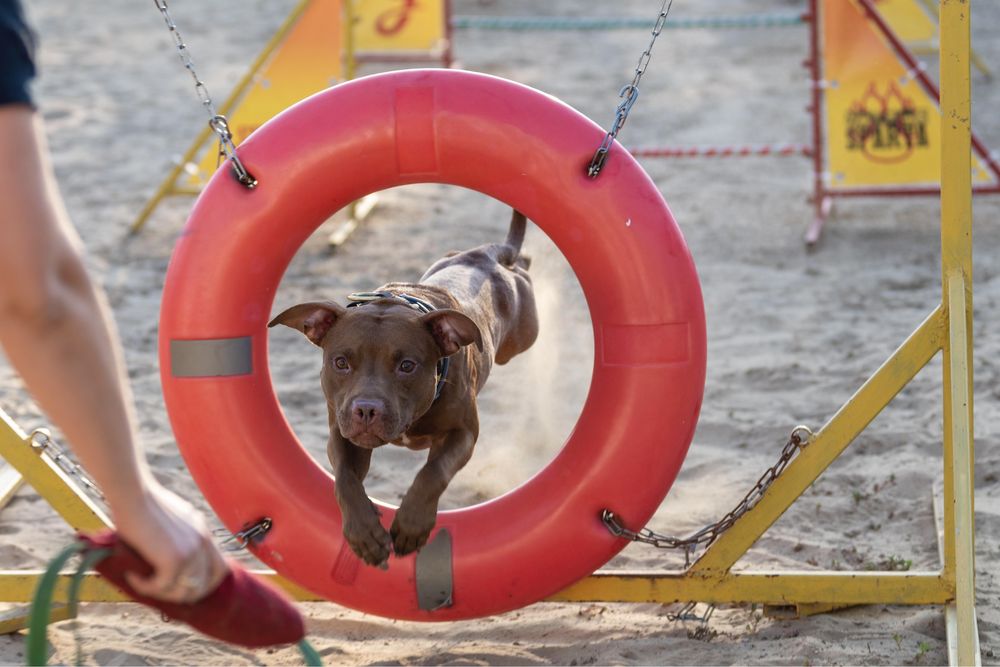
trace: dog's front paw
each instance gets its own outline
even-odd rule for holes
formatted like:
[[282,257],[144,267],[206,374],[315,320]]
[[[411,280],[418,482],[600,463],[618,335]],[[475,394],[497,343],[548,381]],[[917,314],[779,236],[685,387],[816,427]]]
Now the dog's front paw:
[[435,525],[437,509],[435,505],[412,502],[407,502],[405,498],[396,514],[390,530],[395,554],[402,556],[418,550],[426,544],[431,531]]
[[379,518],[379,514],[374,506],[370,505],[368,509],[344,514],[343,534],[353,552],[367,564],[375,566],[383,566],[388,559],[392,548],[392,543],[389,534],[381,524]]

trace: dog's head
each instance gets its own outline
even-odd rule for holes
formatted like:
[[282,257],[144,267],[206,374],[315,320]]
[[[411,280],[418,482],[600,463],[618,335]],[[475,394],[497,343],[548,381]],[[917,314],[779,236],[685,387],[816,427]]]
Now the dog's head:
[[397,439],[432,406],[435,396],[438,360],[474,342],[482,350],[481,334],[476,324],[460,311],[445,309],[422,313],[395,299],[381,299],[357,308],[346,308],[332,301],[303,303],[289,308],[274,318],[267,326],[282,324],[301,332],[324,352],[321,382],[330,413],[343,437],[361,447],[371,449]]

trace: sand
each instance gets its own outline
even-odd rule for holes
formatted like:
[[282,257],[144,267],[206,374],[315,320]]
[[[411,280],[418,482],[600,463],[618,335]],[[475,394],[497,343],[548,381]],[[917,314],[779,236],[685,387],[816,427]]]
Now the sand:
[[[940,300],[938,204],[934,198],[851,202],[839,205],[818,253],[806,253],[800,238],[810,218],[808,162],[801,158],[769,159],[644,162],[675,213],[699,268],[707,311],[709,361],[703,413],[684,467],[651,526],[664,533],[685,534],[724,515],[772,462],[795,424],[822,426]],[[125,243],[125,229],[205,120],[157,13],[149,3],[48,1],[29,8],[42,40],[38,99],[46,122],[59,183],[89,252],[89,265],[109,293],[126,352],[144,446],[158,478],[215,519],[177,452],[161,397],[156,354],[157,314],[165,267],[191,201],[180,197],[163,204],[142,235]],[[382,619],[328,604],[302,604],[312,640],[332,664],[935,664],[947,662],[943,613],[937,607],[866,606],[798,620],[773,620],[751,606],[722,606],[704,629],[666,618],[678,605],[542,603],[501,616],[459,623],[426,625]],[[863,570],[905,560],[916,570],[939,567],[931,498],[941,475],[941,365],[935,359],[751,550],[737,567]],[[804,28],[731,32],[668,31],[661,39],[622,139],[632,146],[808,141]],[[556,247],[535,227],[527,238],[541,309],[542,337],[531,351],[495,372],[480,400],[483,431],[474,459],[449,488],[442,506],[456,508],[494,497],[532,476],[554,456],[572,429],[587,392],[594,349],[589,317],[578,283]],[[502,205],[476,194],[438,186],[413,186],[384,193],[374,215],[335,255],[325,245],[328,224],[303,246],[281,284],[275,307],[319,296],[338,297],[392,280],[413,280],[443,252],[502,238],[509,215]],[[984,663],[1000,663],[1000,383],[998,316],[1000,312],[1000,199],[981,198],[975,204],[975,282],[978,608]],[[466,30],[456,34],[456,54],[463,67],[516,79],[557,96],[605,124],[647,38],[642,32],[501,33]],[[77,621],[58,624],[49,631],[56,661],[72,661],[78,633],[88,664],[296,664],[295,650],[251,652],[210,641],[134,605],[90,604]],[[291,0],[268,2],[178,0],[171,4],[209,88],[221,100],[293,4]],[[316,380],[319,360],[307,342],[292,331],[273,331],[270,364],[283,406],[305,446],[325,465],[326,420]],[[72,533],[31,489],[24,489],[0,515],[0,568],[40,568]],[[379,451],[368,487],[373,496],[396,503],[421,459],[405,451]],[[974,124],[986,143],[1000,149],[1000,83],[974,77]],[[581,3],[455,0],[456,13],[576,15]],[[28,429],[47,423],[10,367],[0,362],[0,405]],[[709,6],[677,2],[675,16],[796,10],[802,3],[779,0],[717,0]],[[976,3],[974,37],[983,58],[1000,69],[1000,3]],[[612,560],[608,568],[676,569],[683,558],[634,545]],[[589,6],[586,13],[651,17],[660,3],[630,1]],[[0,664],[23,661],[24,636],[0,637]]]

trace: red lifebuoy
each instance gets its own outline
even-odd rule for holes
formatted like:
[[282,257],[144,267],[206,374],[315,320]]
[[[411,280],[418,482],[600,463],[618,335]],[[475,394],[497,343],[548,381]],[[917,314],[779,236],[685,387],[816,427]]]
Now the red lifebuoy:
[[[609,533],[598,515],[609,507],[630,527],[643,526],[662,501],[679,470],[695,428],[703,392],[706,350],[703,302],[694,265],[678,227],[655,185],[626,151],[616,143],[600,176],[591,180],[584,172],[605,131],[570,107],[529,87],[486,75],[450,70],[410,70],[357,79],[310,97],[265,124],[240,146],[240,158],[261,184],[252,192],[239,184],[228,169],[220,169],[199,198],[177,244],[166,278],[160,321],[160,355],[163,390],[177,442],[197,484],[228,529],[234,532],[264,516],[272,519],[272,528],[251,550],[286,578],[335,602],[370,613],[401,619],[452,620],[495,614],[538,601],[597,569],[627,544]],[[391,559],[388,571],[362,565],[343,541],[333,479],[298,443],[275,397],[267,362],[267,325],[279,280],[300,244],[333,212],[371,192],[418,181],[466,186],[521,210],[555,241],[578,276],[589,305],[596,349],[591,390],[573,433],[554,460],[524,485],[482,505],[440,513],[435,531],[450,536],[439,544],[433,584],[450,587],[435,611],[418,594],[421,575],[414,556]],[[382,506],[384,524],[391,524],[394,508]]]

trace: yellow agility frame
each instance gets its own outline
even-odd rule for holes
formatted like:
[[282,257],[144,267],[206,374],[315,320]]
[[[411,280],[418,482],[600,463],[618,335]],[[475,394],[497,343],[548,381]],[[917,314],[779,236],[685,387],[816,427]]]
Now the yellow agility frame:
[[[908,45],[914,53],[921,54],[938,56],[940,51],[939,39],[916,43],[912,43]],[[975,49],[971,49],[970,56],[972,65],[983,75],[988,78],[993,78],[993,73],[990,67],[976,51]],[[940,23],[940,12],[935,0],[919,0],[921,4],[934,19]]]
[[[20,429],[4,411],[0,409],[0,458],[8,463],[0,471],[0,511],[8,503],[21,485],[27,481],[68,524],[78,530],[97,531],[110,526],[111,522],[104,509],[94,503],[70,476],[65,473],[46,451],[35,447],[31,436]],[[26,628],[28,610],[17,609],[0,615],[0,635]],[[0,570],[0,602],[19,602],[25,600],[19,596],[12,600],[8,590],[17,573]],[[50,621],[65,620],[75,616],[77,610],[67,605],[53,606]]]
[[[129,234],[139,233],[163,200],[172,196],[199,196],[201,188],[179,184],[178,180],[187,166],[194,161],[214,131],[206,124],[186,151],[144,206],[130,227]],[[268,62],[276,50],[284,43],[286,38],[313,0],[300,0],[295,6],[269,40],[218,110],[219,115],[228,116],[244,97],[261,68]],[[356,77],[357,63],[355,48],[354,27],[356,19],[352,0],[344,0],[341,6],[344,17],[342,29],[344,80],[350,80]],[[370,213],[377,203],[377,196],[372,194],[350,205],[348,218],[330,234],[329,244],[335,247],[343,244],[349,236]]]
[[[807,613],[851,605],[883,603],[915,605],[944,604],[949,628],[950,663],[966,665],[981,664],[975,610],[973,493],[972,316],[972,262],[970,20],[968,0],[941,0],[941,110],[946,121],[942,125],[941,243],[942,249],[942,302],[817,433],[764,494],[760,501],[703,553],[686,571],[674,573],[654,571],[599,571],[554,596],[551,601],[758,603],[797,606]],[[731,572],[733,565],[938,352],[943,352],[944,457],[942,567],[938,572],[843,572],[805,571]],[[30,439],[0,412],[0,454],[23,474],[28,482],[75,527],[85,529],[103,526],[107,517],[98,520],[81,495],[67,476],[31,449]],[[29,602],[40,571],[0,571],[0,602]],[[83,601],[122,601],[122,595],[94,574],[86,576],[81,591]],[[318,600],[316,596],[267,571],[259,573],[275,580],[299,600]]]
[[[162,201],[171,196],[196,196],[200,194],[201,188],[179,185],[178,180],[188,164],[194,162],[199,152],[213,133],[211,127],[206,124],[180,159],[144,206],[130,228],[130,235],[139,232]],[[258,72],[270,58],[296,24],[312,0],[300,0],[295,6],[269,40],[218,110],[219,115],[229,116],[234,107],[243,97],[253,83]]]

